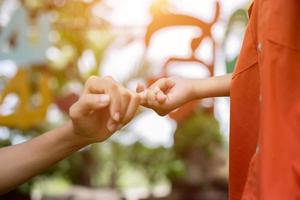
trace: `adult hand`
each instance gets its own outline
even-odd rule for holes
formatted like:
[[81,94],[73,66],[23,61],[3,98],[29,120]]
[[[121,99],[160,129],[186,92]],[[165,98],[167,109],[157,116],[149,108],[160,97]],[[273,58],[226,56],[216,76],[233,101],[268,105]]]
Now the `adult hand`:
[[134,116],[140,104],[140,97],[135,93],[125,88],[110,77],[99,78],[99,77],[94,76],[89,78],[85,85],[83,93],[79,100],[71,106],[69,114],[73,124],[74,133],[89,141],[90,143],[103,141],[110,137],[114,132],[129,122]]

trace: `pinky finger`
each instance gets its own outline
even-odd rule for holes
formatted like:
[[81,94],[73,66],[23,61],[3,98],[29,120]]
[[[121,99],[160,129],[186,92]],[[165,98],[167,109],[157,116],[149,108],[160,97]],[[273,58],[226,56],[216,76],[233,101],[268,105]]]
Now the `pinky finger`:
[[167,96],[161,91],[159,91],[156,95],[156,100],[161,104],[165,103],[167,99]]
[[140,98],[138,97],[133,97],[130,103],[129,104],[128,108],[126,112],[125,117],[122,124],[126,125],[135,115],[140,104]]

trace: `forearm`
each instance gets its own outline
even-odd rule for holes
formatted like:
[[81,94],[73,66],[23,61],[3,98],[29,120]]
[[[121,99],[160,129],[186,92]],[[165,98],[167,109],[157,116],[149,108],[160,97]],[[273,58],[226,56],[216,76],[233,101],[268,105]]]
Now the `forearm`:
[[60,128],[48,132],[27,142],[17,145],[0,149],[0,194],[10,190],[18,185],[23,183],[32,177],[42,172],[56,163],[68,156],[72,153],[89,144],[103,141],[107,139],[122,126],[126,125],[134,116],[140,104],[140,100],[138,95],[127,89],[109,77],[100,78],[94,76],[89,78],[84,87],[83,92],[78,101],[71,106],[69,114],[72,121]]
[[73,133],[73,128],[71,122],[62,127],[48,132],[27,142],[13,146],[0,149],[0,193],[6,192],[10,190],[18,185],[23,183],[32,177],[42,172],[48,168],[72,153],[78,150],[84,146],[88,144],[88,142],[83,140],[74,134]]
[[193,80],[193,89],[195,94],[194,98],[197,99],[212,97],[230,96],[230,90],[231,84],[232,74],[228,74],[228,75],[213,77],[205,79],[203,79]]

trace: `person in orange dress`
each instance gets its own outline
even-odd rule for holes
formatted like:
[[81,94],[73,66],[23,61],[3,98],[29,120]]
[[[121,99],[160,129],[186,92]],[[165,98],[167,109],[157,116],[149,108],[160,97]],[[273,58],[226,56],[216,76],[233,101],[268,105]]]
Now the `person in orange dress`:
[[230,143],[229,195],[229,200],[293,200],[300,199],[300,71],[300,0],[255,0],[249,10],[250,21],[247,27],[241,51],[234,73],[225,76],[196,80],[177,78],[162,78],[147,88],[141,84],[137,88],[137,92],[141,95],[143,106],[154,109],[159,115],[164,115],[192,100],[209,97],[230,96],[231,100]]

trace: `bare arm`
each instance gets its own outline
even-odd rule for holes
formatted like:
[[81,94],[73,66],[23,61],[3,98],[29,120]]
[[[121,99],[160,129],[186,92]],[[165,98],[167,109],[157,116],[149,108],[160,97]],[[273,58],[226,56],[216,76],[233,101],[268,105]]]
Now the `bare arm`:
[[0,149],[0,193],[6,192],[12,189],[16,186],[24,182],[35,175],[40,173],[64,158],[88,144],[87,140],[80,139],[73,131],[73,127],[71,123],[68,124],[60,128],[53,130],[42,135],[27,142],[21,144]]
[[213,97],[230,96],[230,88],[231,84],[232,74],[228,74],[228,75],[213,77],[206,79],[204,79],[194,80],[194,85],[193,83],[195,94],[196,94],[195,98],[199,99],[202,98]]
[[48,132],[27,142],[17,145],[0,149],[0,194],[10,190],[34,176],[42,172],[59,161],[63,159],[72,153],[89,144],[103,141],[110,137],[114,132],[129,122],[134,116],[140,103],[139,98],[137,94],[128,90],[116,82],[112,78],[106,77],[105,78],[92,77],[87,82],[83,93],[80,98],[70,109],[70,116],[72,121],[60,128]]

